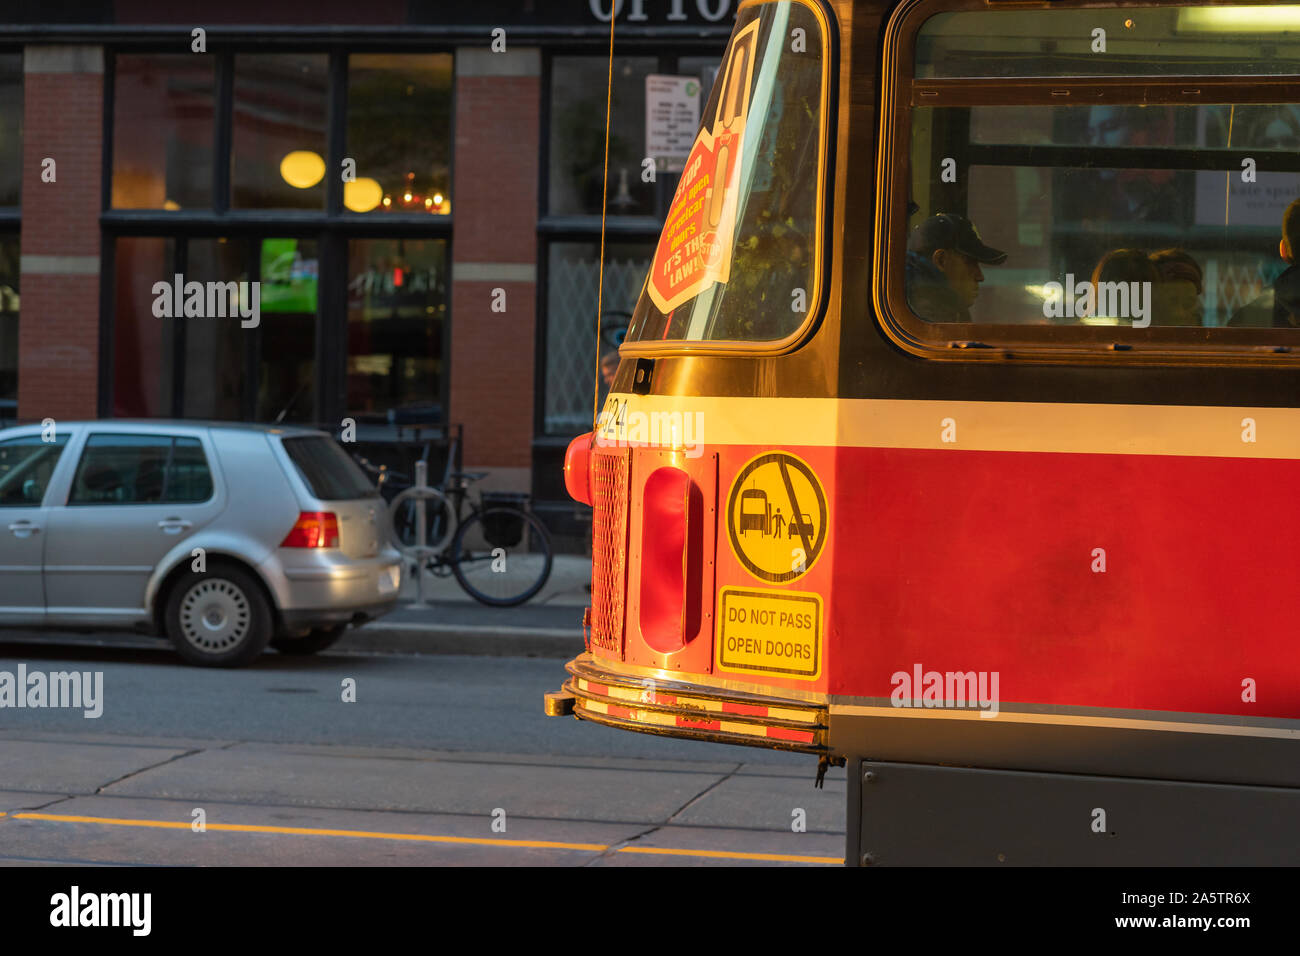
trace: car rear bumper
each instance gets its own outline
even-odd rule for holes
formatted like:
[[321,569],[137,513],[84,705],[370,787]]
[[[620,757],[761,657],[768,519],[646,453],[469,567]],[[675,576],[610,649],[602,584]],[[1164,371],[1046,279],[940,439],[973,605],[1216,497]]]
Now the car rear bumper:
[[336,551],[311,551],[307,549],[277,549],[259,568],[275,595],[282,618],[293,626],[339,623],[373,618],[392,610],[398,600],[401,571],[401,558],[395,550],[387,549],[375,558],[351,559]]

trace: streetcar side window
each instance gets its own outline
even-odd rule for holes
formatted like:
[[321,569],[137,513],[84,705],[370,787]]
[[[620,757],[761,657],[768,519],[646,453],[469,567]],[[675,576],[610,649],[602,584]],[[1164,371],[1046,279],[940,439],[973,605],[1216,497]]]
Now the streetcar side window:
[[939,348],[961,338],[993,346],[1058,348],[1129,342],[1124,348],[1241,349],[1276,343],[1300,349],[1300,72],[1300,5],[992,11],[981,8],[916,16],[918,22],[895,60],[905,73],[894,112],[893,201],[883,276],[890,319]]
[[[1260,326],[1259,305],[1292,265],[1278,253],[1288,209],[1300,196],[1300,105],[1266,104],[934,107],[914,110],[911,197],[920,208],[908,224],[907,294],[914,313],[926,321],[1008,324],[1210,327]],[[1293,312],[1300,313],[1300,284],[1283,280],[1283,300],[1298,297]]]
[[938,13],[928,19],[916,38],[916,78],[1023,78],[1073,76],[1261,76],[1294,74],[1300,57],[1300,5],[1237,5],[1227,6],[1124,6],[1108,9],[1046,9],[1003,11],[975,10]]

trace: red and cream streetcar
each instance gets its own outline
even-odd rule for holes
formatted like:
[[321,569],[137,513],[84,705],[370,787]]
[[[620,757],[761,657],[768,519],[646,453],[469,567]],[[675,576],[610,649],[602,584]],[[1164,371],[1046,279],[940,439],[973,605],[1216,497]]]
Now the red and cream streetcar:
[[628,730],[806,752],[827,765],[848,761],[848,863],[1300,863],[1300,266],[1300,5],[968,0],[746,0],[678,188],[596,429],[572,443],[565,464],[569,493],[593,507],[593,581],[586,647],[547,709]]

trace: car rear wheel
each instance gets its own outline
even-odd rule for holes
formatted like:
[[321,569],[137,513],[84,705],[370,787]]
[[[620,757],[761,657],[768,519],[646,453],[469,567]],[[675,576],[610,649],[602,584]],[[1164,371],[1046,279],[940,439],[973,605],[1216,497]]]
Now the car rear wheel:
[[215,566],[202,573],[188,572],[171,589],[165,611],[166,632],[177,651],[188,662],[202,666],[235,667],[247,665],[263,651],[271,637],[273,625],[271,609],[258,582],[247,572],[231,566]]
[[269,644],[282,654],[300,656],[314,654],[326,649],[336,643],[343,635],[346,629],[346,624],[337,626],[313,629],[307,635],[300,637],[276,636]]

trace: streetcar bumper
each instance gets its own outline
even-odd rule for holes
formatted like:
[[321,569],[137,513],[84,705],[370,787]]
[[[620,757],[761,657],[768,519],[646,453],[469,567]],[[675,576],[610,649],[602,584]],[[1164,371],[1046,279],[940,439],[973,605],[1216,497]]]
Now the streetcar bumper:
[[607,662],[586,652],[565,665],[570,676],[559,693],[546,695],[547,716],[567,715],[626,730],[659,735],[817,754],[827,754],[828,712],[824,704],[780,698],[689,683],[667,677],[641,675],[612,670]]

